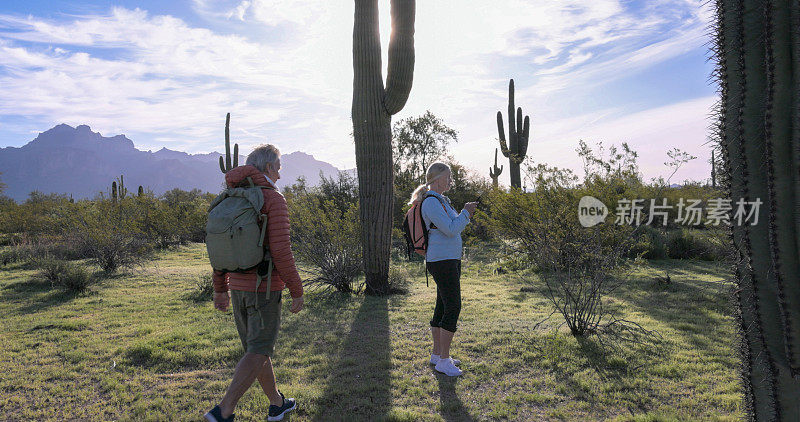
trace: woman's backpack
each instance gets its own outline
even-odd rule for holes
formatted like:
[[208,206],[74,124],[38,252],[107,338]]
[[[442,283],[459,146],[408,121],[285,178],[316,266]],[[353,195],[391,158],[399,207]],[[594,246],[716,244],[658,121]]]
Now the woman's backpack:
[[[424,257],[426,255],[428,244],[428,235],[429,229],[424,222],[421,212],[424,200],[431,197],[436,197],[442,205],[443,209],[447,210],[441,199],[433,195],[426,195],[422,201],[417,201],[413,203],[411,208],[406,212],[403,223],[403,228],[404,236],[406,240],[408,259],[411,260],[413,251]],[[432,222],[430,229],[436,229],[435,225]]]

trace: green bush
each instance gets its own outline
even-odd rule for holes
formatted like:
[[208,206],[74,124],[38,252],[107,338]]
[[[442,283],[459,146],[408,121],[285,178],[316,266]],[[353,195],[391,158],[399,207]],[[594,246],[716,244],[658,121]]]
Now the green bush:
[[628,258],[635,258],[640,256],[646,259],[662,259],[667,257],[666,239],[664,230],[650,226],[641,226],[635,243],[627,255]]
[[44,253],[66,259],[94,258],[101,266],[111,271],[130,264],[131,254],[117,249],[133,250],[137,253],[152,249],[204,240],[207,209],[213,195],[203,194],[198,190],[186,191],[174,189],[157,198],[151,193],[114,200],[101,193],[92,200],[73,201],[65,195],[32,193],[26,201],[20,204],[0,199],[0,233],[5,233],[0,239],[5,244],[23,245],[21,256],[40,256]]
[[325,201],[317,192],[293,194],[288,202],[292,225],[291,230],[292,248],[297,258],[314,266],[315,277],[306,284],[313,286],[318,285],[329,286],[339,291],[348,293],[361,291],[362,286],[355,285],[357,277],[363,272],[358,204],[351,204],[343,213],[332,200]]
[[196,277],[192,281],[192,290],[188,293],[188,298],[196,302],[201,302],[211,300],[213,296],[214,288],[213,290],[212,275],[207,273]]
[[576,218],[580,197],[587,195],[603,198],[612,197],[620,192],[613,183],[596,183],[591,191],[574,186],[575,178],[570,171],[538,165],[534,170],[536,176],[531,178],[532,192],[526,193],[515,188],[508,192],[497,190],[490,195],[487,210],[478,211],[475,218],[483,221],[497,237],[506,242],[513,255],[524,256],[539,273],[546,287],[545,295],[564,319],[567,326],[574,335],[589,335],[612,327],[616,322],[604,308],[604,296],[620,284],[614,277],[615,272],[624,264],[637,238],[635,228],[606,222],[592,227],[583,227]]
[[696,256],[700,251],[696,239],[688,230],[686,231],[680,229],[669,232],[666,239],[668,256],[674,259],[687,259]]
[[49,258],[43,258],[37,261],[37,265],[40,269],[39,275],[44,279],[50,281],[52,286],[60,286],[71,292],[82,293],[86,291],[95,281],[87,269],[79,264],[63,260],[47,257]]
[[81,246],[98,266],[107,273],[112,273],[123,267],[132,268],[139,265],[151,256],[154,246],[143,231],[139,220],[140,216],[130,204],[137,199],[129,197],[117,202],[109,200],[99,200],[85,206],[80,213],[78,227],[75,235]]
[[411,276],[409,272],[406,268],[397,266],[390,266],[388,278],[389,292],[392,294],[407,294],[409,288]]
[[684,228],[670,231],[666,240],[666,246],[669,258],[678,259],[699,259],[707,261],[714,261],[725,260],[731,258],[733,253],[727,235],[723,229],[706,229],[704,230]]
[[24,259],[22,255],[18,249],[13,247],[8,247],[1,251],[0,252],[0,265],[5,266],[17,262],[21,261]]

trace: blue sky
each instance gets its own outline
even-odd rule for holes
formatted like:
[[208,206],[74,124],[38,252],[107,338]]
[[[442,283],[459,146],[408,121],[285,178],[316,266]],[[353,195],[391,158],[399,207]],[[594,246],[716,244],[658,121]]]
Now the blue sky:
[[[167,148],[196,153],[222,149],[225,112],[232,112],[232,137],[244,152],[263,142],[275,143],[284,153],[300,150],[345,169],[355,164],[349,116],[352,93],[352,42],[353,2],[342,0],[244,0],[227,1],[193,0],[189,1],[11,1],[0,5],[0,146],[21,146],[55,124],[87,124],[107,137],[124,132],[141,150]],[[531,144],[527,153],[537,162],[579,169],[575,148],[579,142],[628,143],[640,153],[640,167],[647,178],[666,174],[666,151],[676,146],[698,157],[675,176],[672,181],[709,178],[708,116],[717,94],[708,79],[712,66],[708,61],[708,23],[712,14],[702,0],[565,0],[505,1],[438,0],[417,2],[416,65],[410,100],[394,121],[430,110],[459,132],[459,141],[450,151],[455,158],[481,174],[487,173],[497,144],[496,111],[506,110],[508,78],[515,78],[516,102],[531,119]],[[389,1],[380,1],[385,67],[389,28]]]

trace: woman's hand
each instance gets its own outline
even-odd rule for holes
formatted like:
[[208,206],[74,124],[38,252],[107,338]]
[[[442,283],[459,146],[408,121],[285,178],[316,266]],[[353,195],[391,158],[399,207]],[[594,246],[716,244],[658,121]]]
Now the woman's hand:
[[478,203],[476,202],[469,202],[464,205],[464,209],[468,212],[471,218],[474,214],[477,208]]
[[223,312],[227,311],[230,301],[229,291],[225,292],[214,292],[213,299],[215,308]]

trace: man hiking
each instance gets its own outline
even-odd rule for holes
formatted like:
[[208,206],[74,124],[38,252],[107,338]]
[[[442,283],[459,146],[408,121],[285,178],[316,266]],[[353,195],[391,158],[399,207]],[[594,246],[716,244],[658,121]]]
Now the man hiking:
[[[275,188],[275,183],[280,177],[280,153],[274,145],[261,145],[249,154],[245,165],[231,169],[225,175],[227,188],[262,187],[263,203],[260,213],[266,216],[266,242],[271,262],[264,262],[268,269],[266,277],[261,268],[240,272],[213,271],[214,307],[223,312],[232,304],[235,323],[245,354],[237,364],[232,381],[221,402],[205,415],[206,420],[213,422],[228,422],[234,420],[234,410],[238,401],[257,378],[269,400],[268,421],[281,421],[285,414],[295,409],[297,404],[293,398],[286,398],[277,388],[271,359],[280,323],[282,289],[288,287],[292,300],[290,311],[297,314],[303,307],[303,289],[291,249],[289,220],[286,200]],[[271,288],[267,293],[268,284]]]

